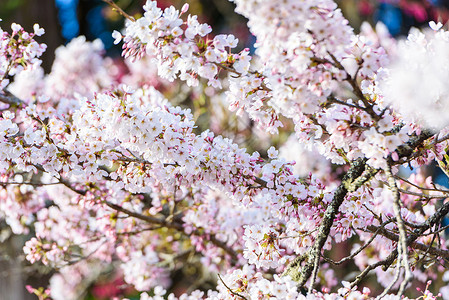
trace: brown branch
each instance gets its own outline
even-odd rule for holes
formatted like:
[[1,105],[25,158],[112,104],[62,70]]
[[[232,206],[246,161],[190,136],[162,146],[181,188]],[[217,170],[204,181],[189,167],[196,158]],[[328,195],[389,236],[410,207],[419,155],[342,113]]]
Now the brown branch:
[[[440,222],[443,217],[449,212],[449,201],[441,207],[430,217],[426,221],[422,223],[420,227],[414,230],[408,237],[406,242],[408,246],[416,247],[417,249],[421,248],[420,243],[415,243],[415,240],[419,238],[424,232],[436,224]],[[394,262],[398,253],[396,248],[387,258],[374,264],[367,266],[363,272],[357,276],[355,280],[351,284],[351,288],[359,284],[362,279],[372,270],[380,266],[385,270]],[[429,249],[429,253],[435,252],[445,260],[445,255],[449,255],[449,251],[435,248],[430,250]],[[394,238],[390,232],[385,233],[381,230],[379,233],[387,237],[388,238],[393,237],[390,239],[400,239],[396,234]],[[427,250],[429,246],[423,245],[423,251]],[[377,227],[371,229],[377,230]],[[370,226],[367,227],[369,230]],[[387,234],[390,236],[386,236]]]
[[[402,260],[404,267],[405,271],[405,275],[404,279],[401,283],[399,288],[398,295],[400,297],[404,294],[407,284],[413,280],[413,275],[411,271],[409,261],[408,259],[407,234],[403,220],[401,214],[401,208],[400,193],[397,186],[396,182],[392,174],[391,166],[387,163],[387,167],[384,172],[387,177],[388,183],[390,189],[393,194],[393,208],[395,216],[397,221],[397,225],[399,230],[398,251],[400,253],[400,257],[398,261],[398,276],[401,265],[400,261]],[[385,290],[385,294],[389,291]]]
[[219,278],[222,283],[230,293],[241,298],[245,300],[247,300],[247,298],[242,295],[238,293],[233,291],[233,290],[229,288],[223,280],[220,274],[217,274]]
[[291,263],[286,270],[285,275],[290,275],[292,279],[298,281],[298,286],[302,287],[311,276],[317,262],[316,258],[321,256],[321,251],[327,239],[335,217],[338,212],[340,205],[342,204],[347,193],[356,190],[375,175],[379,171],[366,165],[367,158],[359,158],[352,163],[350,168],[344,177],[342,182],[336,190],[332,200],[325,212],[314,243],[307,253],[307,262],[303,268],[298,264],[294,267]]
[[350,84],[352,88],[355,95],[362,101],[365,106],[365,110],[374,120],[378,121],[382,118],[373,110],[373,104],[370,103],[368,98],[364,95],[358,84],[356,78],[356,74],[353,78],[345,68],[336,58],[333,54],[328,52],[333,61],[333,65],[337,67],[339,69],[345,72],[347,76],[345,80]]
[[367,266],[362,273],[360,273],[352,283],[351,282],[350,288],[352,288],[358,285],[368,274],[371,270],[375,269],[380,266],[384,266],[385,271],[392,263],[393,263],[396,258],[396,257],[398,253],[396,248],[387,258],[383,260]]
[[112,0],[103,0],[103,1],[111,6],[113,10],[117,11],[118,13],[129,20],[133,22],[135,22],[135,21],[134,17],[131,16],[125,12]]
[[[437,256],[447,258],[449,259],[449,250],[445,250],[426,245],[415,241],[408,243],[409,248],[410,247],[419,250],[423,251],[427,251],[431,254]],[[399,239],[398,235],[384,228],[372,225],[368,225],[364,231],[373,233],[376,232],[380,235],[381,235],[393,241],[397,242]]]
[[[298,287],[303,287],[312,274],[317,256],[321,256],[321,252],[328,237],[336,215],[345,197],[348,193],[356,190],[376,175],[380,169],[373,169],[366,164],[367,158],[360,158],[352,162],[350,168],[343,178],[341,184],[337,187],[332,200],[329,204],[325,212],[314,243],[306,253],[304,257],[307,257],[307,261],[303,267],[294,260],[287,267],[283,274],[291,276],[292,279],[298,282]],[[432,132],[424,130],[419,136],[412,137],[404,144],[397,147],[396,152],[400,158],[407,157],[413,154],[416,148],[420,146],[424,141],[433,136]],[[394,260],[397,254],[397,251],[391,254],[388,259],[379,263],[388,267]],[[412,233],[407,240],[407,243],[411,243],[419,237]],[[396,162],[389,155],[387,158],[387,163],[393,166]],[[367,274],[370,270],[366,270]]]
[[392,222],[392,220],[387,220],[377,228],[373,235],[364,245],[360,247],[353,253],[349,256],[345,257],[338,261],[335,261],[331,259],[327,258],[323,256],[323,259],[335,265],[339,265],[349,260],[354,258],[356,256],[372,243],[378,234],[381,229],[384,229],[384,226]]
[[20,99],[15,96],[9,92],[7,91],[0,92],[0,102],[2,102],[10,105],[10,107],[17,107],[23,104],[24,102]]
[[[128,215],[152,224],[157,224],[170,229],[174,229],[188,236],[193,235],[200,236],[204,236],[204,234],[200,233],[199,230],[194,230],[190,233],[186,233],[184,228],[181,223],[174,222],[170,222],[165,219],[158,218],[144,215],[131,211],[113,203],[106,201],[105,204],[111,208],[115,210],[119,211]],[[209,241],[216,246],[224,250],[228,255],[229,253],[235,264],[238,259],[238,254],[230,247],[226,243],[222,241],[218,240],[214,234],[209,234]]]

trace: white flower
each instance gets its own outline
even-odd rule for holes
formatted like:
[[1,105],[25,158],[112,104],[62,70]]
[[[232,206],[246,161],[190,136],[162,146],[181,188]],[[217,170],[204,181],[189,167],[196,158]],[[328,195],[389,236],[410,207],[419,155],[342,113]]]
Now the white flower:
[[443,27],[443,24],[441,22],[435,23],[434,21],[430,21],[429,24],[430,28],[435,31],[437,31]]
[[203,37],[205,36],[212,31],[212,29],[210,25],[206,24],[201,24],[198,29],[198,34]]
[[119,32],[115,30],[114,30],[112,34],[112,36],[114,39],[114,44],[118,44],[121,40],[122,38],[122,34]]
[[183,30],[178,26],[176,26],[176,27],[172,29],[171,34],[172,32],[173,36],[180,36],[183,32]]
[[208,79],[213,79],[218,72],[218,68],[213,64],[207,64],[199,68],[198,73],[201,76]]
[[40,95],[42,96],[38,96],[37,99],[39,103],[45,103],[49,101],[50,99],[50,97],[45,95]]
[[44,34],[45,32],[46,31],[42,28],[40,28],[39,24],[35,23],[33,27],[35,35],[40,36]]
[[21,25],[14,23],[11,24],[11,29],[12,29],[14,33],[16,33],[22,29]]
[[269,158],[272,159],[276,159],[278,157],[279,151],[277,150],[272,146],[268,149],[267,153]]

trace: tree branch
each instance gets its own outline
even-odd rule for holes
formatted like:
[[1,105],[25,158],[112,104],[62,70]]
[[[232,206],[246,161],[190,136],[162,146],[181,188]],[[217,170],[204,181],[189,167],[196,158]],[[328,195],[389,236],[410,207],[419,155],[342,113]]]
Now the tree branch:
[[334,261],[331,259],[327,258],[323,256],[323,259],[335,265],[339,265],[349,260],[354,258],[356,256],[372,243],[378,234],[380,233],[381,229],[384,229],[384,226],[392,222],[392,220],[388,220],[383,223],[375,230],[373,235],[364,245],[360,247],[353,253],[349,256],[345,257],[338,261]]
[[[128,215],[152,224],[157,224],[167,228],[174,229],[188,236],[193,235],[200,236],[204,236],[204,234],[200,233],[199,230],[194,230],[190,233],[186,233],[184,227],[181,223],[175,222],[170,222],[165,219],[162,219],[144,215],[131,211],[120,206],[107,201],[106,200],[105,204],[111,208],[115,210],[119,211]],[[230,247],[224,242],[218,240],[214,234],[209,234],[209,241],[216,246],[224,250],[228,254],[230,255],[233,260],[233,263],[236,263],[238,260],[238,254]]]
[[17,107],[23,104],[23,101],[18,98],[9,92],[8,91],[4,91],[2,92],[4,93],[0,92],[0,102],[2,102],[10,105],[10,107]]
[[[446,250],[433,247],[430,244],[429,246],[415,241],[408,243],[408,247],[409,246],[415,249],[423,251],[427,251],[431,254],[436,256],[443,257],[449,259],[449,250]],[[375,226],[373,225],[369,225],[366,227],[366,231],[375,233],[376,232],[380,235],[381,235],[393,241],[398,242],[399,238],[398,235],[395,234],[391,232],[384,228]]]
[[[343,178],[341,184],[337,187],[332,200],[329,204],[325,212],[314,243],[305,254],[307,261],[302,268],[300,264],[304,259],[299,264],[296,259],[289,264],[283,274],[291,276],[292,279],[298,282],[298,287],[303,287],[312,274],[317,257],[321,256],[322,249],[328,237],[336,215],[348,192],[352,192],[356,190],[376,175],[380,169],[373,169],[366,164],[367,158],[360,158],[352,162],[350,168]],[[407,157],[413,154],[416,148],[433,135],[432,131],[424,130],[419,136],[412,137],[404,144],[397,147],[396,152],[400,158]],[[389,266],[394,260],[398,252],[392,253],[384,263]],[[397,163],[389,155],[387,158],[387,163],[393,165]],[[408,243],[416,240],[417,236],[413,235],[407,241]],[[370,270],[366,270],[367,274]],[[380,265],[384,264],[381,261]]]
[[390,189],[393,194],[393,208],[396,219],[399,232],[398,251],[402,256],[398,262],[398,275],[401,264],[399,261],[402,261],[404,266],[405,272],[405,277],[401,284],[398,293],[399,298],[404,294],[407,284],[413,280],[413,275],[411,271],[410,266],[408,259],[407,235],[404,223],[401,214],[401,210],[400,193],[397,186],[396,182],[392,174],[391,167],[388,163],[385,171]]
[[321,256],[321,251],[327,239],[335,217],[338,212],[340,205],[342,204],[347,193],[354,191],[374,176],[379,171],[366,165],[367,158],[359,158],[352,163],[350,168],[344,177],[342,182],[336,190],[333,198],[326,210],[319,229],[317,236],[313,245],[307,252],[307,262],[301,270],[299,264],[292,265],[292,262],[286,269],[285,275],[290,275],[293,279],[298,281],[298,286],[302,287],[312,274],[315,264],[320,262],[316,258]]
[[[436,224],[440,222],[443,217],[449,212],[449,201],[441,207],[430,217],[426,221],[422,223],[420,227],[416,229],[411,233],[409,235],[406,241],[407,245],[413,246],[421,248],[420,244],[415,242],[424,232]],[[395,260],[398,252],[396,248],[386,259],[375,263],[375,264],[370,265],[359,275],[356,278],[351,284],[351,288],[359,284],[362,279],[372,270],[382,265],[385,271]],[[449,255],[449,251],[435,248],[435,254],[440,251],[445,251],[443,255]],[[399,238],[398,236],[394,237],[389,234],[393,233],[385,233],[392,237],[392,241],[394,238],[398,240]],[[422,245],[424,246],[422,250],[427,250],[428,246]],[[434,250],[430,249],[428,253],[432,253]],[[382,229],[379,233],[384,235]],[[441,255],[442,258],[446,256]],[[371,229],[377,229],[376,227]],[[368,225],[368,229],[370,228]]]
[[242,299],[247,300],[247,298],[242,295],[238,293],[233,291],[233,290],[229,288],[223,280],[220,274],[218,274],[218,276],[219,278],[222,283],[231,294],[239,297]]
[[103,1],[111,6],[113,10],[117,11],[118,13],[129,20],[133,22],[135,22],[135,19],[131,16],[125,12],[112,0],[103,0]]

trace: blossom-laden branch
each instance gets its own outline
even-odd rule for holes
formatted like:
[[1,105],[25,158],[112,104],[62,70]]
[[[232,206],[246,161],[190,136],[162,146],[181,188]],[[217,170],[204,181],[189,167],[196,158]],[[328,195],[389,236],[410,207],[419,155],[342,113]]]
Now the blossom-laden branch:
[[[428,253],[435,256],[436,258],[440,257],[441,258],[449,259],[449,251],[432,246],[432,244],[427,245],[420,243],[413,241],[415,242],[410,242],[409,247],[412,248],[423,251],[423,252]],[[398,235],[383,228],[372,225],[371,225],[366,228],[369,232],[370,232],[379,234],[386,237],[391,240],[397,242],[400,240],[398,236]]]
[[[148,223],[158,225],[164,228],[174,229],[182,233],[189,235],[193,235],[202,236],[199,229],[197,229],[192,232],[186,233],[185,227],[179,219],[175,222],[166,218],[164,219],[157,218],[141,214],[131,211],[116,204],[106,201],[105,204],[111,208],[115,210],[123,213],[130,217],[135,217],[133,218],[139,219]],[[230,247],[223,242],[217,239],[214,234],[212,234],[207,236],[207,239],[211,241],[211,243],[224,250],[226,253],[230,255],[234,262],[237,263],[238,255],[235,250]],[[57,182],[45,184],[46,183],[7,183],[10,184],[31,184],[37,186],[58,184],[62,184],[67,187],[74,192],[83,196],[87,195],[87,191],[74,188],[70,182],[60,177]]]
[[[106,202],[106,205],[129,216],[142,220],[150,224],[156,224],[161,226],[165,228],[172,228],[178,231],[188,235],[193,235],[202,236],[198,229],[194,231],[187,234],[185,231],[185,227],[180,223],[169,222],[165,219],[159,219],[139,214],[128,210],[118,205],[112,203]],[[211,234],[207,238],[212,243],[218,247],[222,249],[228,254],[229,254],[235,263],[236,263],[238,259],[238,255],[235,250],[230,247],[223,242],[217,239],[215,235]]]
[[379,226],[379,227],[372,231],[373,233],[372,237],[362,246],[360,247],[350,255],[341,259],[337,261],[335,261],[326,257],[322,255],[323,259],[326,261],[331,263],[335,265],[339,265],[348,261],[351,260],[365,249],[372,243],[379,233],[382,233],[382,228],[383,230],[384,226],[392,222],[392,220],[387,220]]
[[[414,243],[423,233],[432,227],[440,222],[449,212],[449,201],[441,207],[430,217],[417,228],[411,232],[408,236],[406,240],[406,244],[407,246],[411,245],[412,247],[419,248],[426,252],[432,252],[439,257],[447,258],[447,250],[433,249],[429,246]],[[398,250],[396,249],[385,259],[377,262],[366,267],[366,269],[360,274],[357,277],[351,284],[351,287],[357,286],[370,271],[382,265],[384,269],[388,268],[398,256]],[[400,241],[400,239],[397,235],[393,235],[389,233],[385,232],[383,233],[393,240]]]
[[8,92],[3,93],[5,94],[0,93],[0,102],[7,104],[11,107],[16,107],[22,104],[23,102],[18,98],[12,94]]
[[[412,281],[413,277],[410,267],[408,256],[408,250],[407,235],[404,223],[401,214],[400,192],[399,191],[395,180],[392,174],[391,168],[390,164],[385,171],[390,189],[393,194],[393,206],[399,232],[398,250],[399,256],[397,271],[399,275],[400,267],[404,267],[405,271],[405,277],[400,286],[398,293],[399,296],[402,296],[408,283]],[[382,296],[388,294],[388,288],[382,294]]]
[[[336,215],[348,192],[355,191],[376,175],[380,170],[369,167],[366,163],[366,159],[358,159],[351,164],[351,167],[345,175],[341,183],[336,190],[331,203],[327,208],[317,237],[313,246],[308,251],[306,256],[307,262],[303,267],[294,260],[284,274],[289,275],[298,282],[298,286],[302,287],[310,277],[314,267],[320,262],[316,258],[321,256],[321,252],[328,237]],[[400,157],[406,157],[414,152],[415,148],[420,146],[426,140],[432,136],[432,132],[424,132],[419,136],[401,146],[396,150]]]
[[347,193],[356,190],[375,175],[379,171],[366,166],[366,159],[357,159],[351,166],[351,167],[344,177],[342,182],[336,190],[331,203],[327,208],[316,239],[314,244],[307,253],[307,264],[303,267],[295,262],[295,268],[287,267],[289,271],[283,274],[288,275],[298,282],[299,287],[304,285],[311,275],[313,268],[318,264],[317,257],[321,257],[321,252],[328,237],[336,215],[340,206],[343,202]]

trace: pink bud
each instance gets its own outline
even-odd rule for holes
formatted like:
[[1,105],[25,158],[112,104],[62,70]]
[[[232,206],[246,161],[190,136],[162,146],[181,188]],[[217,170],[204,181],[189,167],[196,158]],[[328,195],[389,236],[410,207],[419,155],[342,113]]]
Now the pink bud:
[[398,153],[395,151],[391,153],[391,157],[393,161],[398,161],[399,159]]
[[182,8],[181,11],[181,15],[187,12],[189,8],[189,4],[187,3],[185,3]]

